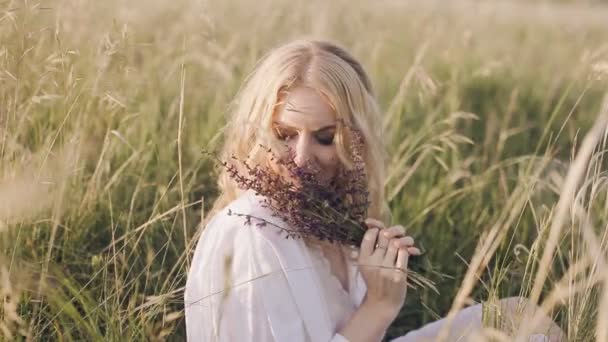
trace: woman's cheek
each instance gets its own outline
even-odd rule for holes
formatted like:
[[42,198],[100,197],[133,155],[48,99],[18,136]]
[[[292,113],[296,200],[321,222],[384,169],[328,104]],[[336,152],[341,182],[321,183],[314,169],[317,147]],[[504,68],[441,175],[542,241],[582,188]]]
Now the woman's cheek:
[[328,178],[332,178],[335,176],[338,165],[339,160],[337,154],[337,153],[334,149],[334,151],[325,156],[323,165]]

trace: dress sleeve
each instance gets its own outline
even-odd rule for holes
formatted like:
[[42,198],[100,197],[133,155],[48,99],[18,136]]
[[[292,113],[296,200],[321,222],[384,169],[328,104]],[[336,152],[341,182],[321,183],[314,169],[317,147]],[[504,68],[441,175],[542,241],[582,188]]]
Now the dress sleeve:
[[[265,229],[240,223],[232,217],[214,219],[200,236],[188,276],[185,292],[185,306],[186,326],[188,341],[236,341],[240,342],[255,341],[279,341],[312,342],[307,332],[306,327],[293,297],[310,295],[306,293],[292,293],[283,268],[272,245],[257,229]],[[342,336],[336,333],[329,342],[349,342]]]

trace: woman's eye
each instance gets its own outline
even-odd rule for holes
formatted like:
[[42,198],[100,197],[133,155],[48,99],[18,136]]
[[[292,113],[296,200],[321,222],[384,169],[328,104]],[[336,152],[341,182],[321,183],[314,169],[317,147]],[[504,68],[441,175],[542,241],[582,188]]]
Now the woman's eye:
[[332,136],[317,136],[316,139],[319,144],[323,145],[328,146],[333,144],[334,136],[335,135],[330,135]]

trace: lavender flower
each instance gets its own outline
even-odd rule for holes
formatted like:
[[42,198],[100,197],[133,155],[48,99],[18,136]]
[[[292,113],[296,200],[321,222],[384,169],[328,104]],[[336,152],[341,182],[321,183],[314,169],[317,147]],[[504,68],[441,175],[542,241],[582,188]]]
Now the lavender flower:
[[[236,165],[218,159],[221,165],[226,168],[229,174],[242,189],[251,189],[265,198],[262,205],[272,210],[272,215],[281,219],[293,229],[278,227],[286,233],[286,237],[299,238],[309,236],[319,240],[359,246],[366,229],[365,221],[370,203],[364,160],[362,156],[363,138],[358,131],[352,130],[353,140],[348,151],[353,164],[351,170],[341,166],[336,175],[329,183],[320,180],[319,167],[312,161],[300,166],[294,162],[294,151],[289,148],[283,157],[276,156],[271,149],[261,145],[269,155],[270,159],[288,172],[289,176],[284,177],[267,166],[251,165],[244,161],[232,156],[234,161],[245,167],[246,175],[241,173]],[[251,224],[252,217],[257,221],[256,226],[262,227],[271,223],[261,218],[229,211],[231,215],[245,216],[247,223]]]

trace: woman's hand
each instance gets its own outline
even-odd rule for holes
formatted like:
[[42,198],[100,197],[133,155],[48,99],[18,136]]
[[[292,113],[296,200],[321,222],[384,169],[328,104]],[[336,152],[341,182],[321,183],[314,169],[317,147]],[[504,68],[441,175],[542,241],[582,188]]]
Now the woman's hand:
[[387,319],[393,320],[399,312],[405,301],[407,288],[407,267],[409,255],[420,255],[420,250],[414,246],[413,238],[405,235],[405,229],[399,225],[386,228],[384,224],[378,220],[369,218],[364,222],[369,226],[361,245],[358,257],[359,268],[367,286],[367,293],[363,304],[387,315]]
[[420,250],[414,246],[414,240],[408,236],[404,236],[405,231],[402,226],[394,226],[387,229],[381,221],[368,218],[366,222],[368,229],[361,244],[360,251],[354,251],[352,257],[357,259],[360,271],[367,286],[366,297],[345,326],[338,332],[349,341],[356,342],[378,341],[382,339],[390,325],[396,317],[405,300],[407,285],[407,265],[409,255],[420,255]]

